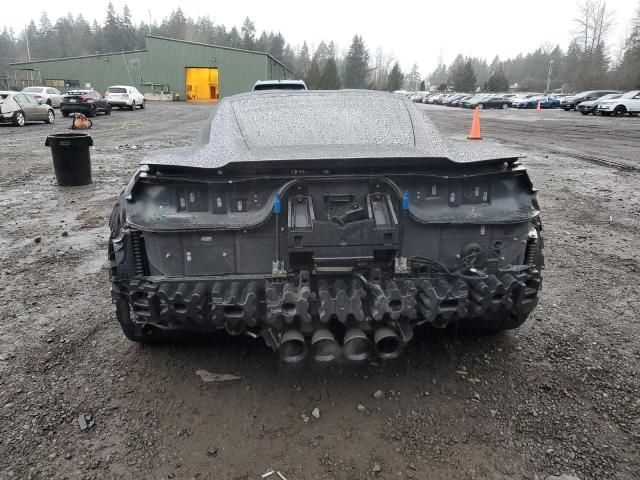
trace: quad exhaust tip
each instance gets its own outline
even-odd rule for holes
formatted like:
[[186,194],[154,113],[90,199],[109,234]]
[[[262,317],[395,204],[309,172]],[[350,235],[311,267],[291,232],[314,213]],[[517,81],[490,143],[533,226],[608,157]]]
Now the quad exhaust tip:
[[364,332],[357,328],[352,328],[346,332],[344,337],[343,352],[344,357],[348,360],[356,362],[361,362],[368,359],[371,347],[371,343]]
[[403,347],[403,343],[398,334],[389,328],[383,327],[375,331],[374,338],[374,348],[379,358],[386,359],[392,359],[396,358],[401,354]]
[[320,329],[314,333],[311,342],[311,355],[314,360],[319,363],[328,363],[336,360],[340,353],[340,348],[337,343],[333,334],[327,329]]
[[296,330],[288,330],[283,334],[278,352],[282,361],[290,365],[302,362],[307,357],[307,345],[301,332]]

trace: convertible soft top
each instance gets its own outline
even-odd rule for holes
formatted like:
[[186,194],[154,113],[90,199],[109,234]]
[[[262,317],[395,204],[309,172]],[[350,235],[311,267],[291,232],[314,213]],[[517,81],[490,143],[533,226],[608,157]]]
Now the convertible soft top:
[[158,150],[143,160],[142,164],[153,165],[204,168],[222,168],[232,163],[366,159],[444,159],[457,163],[493,162],[517,159],[519,155],[496,144],[488,142],[453,141],[446,141],[429,118],[402,95],[364,90],[341,90],[337,91],[279,91],[257,94],[250,93],[233,96],[222,100],[214,111],[195,146]]

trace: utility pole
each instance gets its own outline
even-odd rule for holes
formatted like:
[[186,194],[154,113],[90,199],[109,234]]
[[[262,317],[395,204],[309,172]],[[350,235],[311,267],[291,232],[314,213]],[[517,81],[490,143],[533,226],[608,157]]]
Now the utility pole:
[[148,9],[149,15],[149,35],[151,35],[151,30],[152,16],[151,11],[152,10]]
[[[25,36],[27,51],[28,59],[29,63],[31,60],[29,42],[29,34],[26,24],[25,27]],[[32,81],[32,73],[30,70],[29,73],[28,84],[31,85]]]
[[552,72],[553,62],[553,58],[551,58],[550,57],[548,74],[546,92],[547,94],[550,93],[550,85]]
[[25,24],[25,33],[26,45],[27,49],[28,61],[31,61],[30,53],[29,40],[29,36],[27,27]]

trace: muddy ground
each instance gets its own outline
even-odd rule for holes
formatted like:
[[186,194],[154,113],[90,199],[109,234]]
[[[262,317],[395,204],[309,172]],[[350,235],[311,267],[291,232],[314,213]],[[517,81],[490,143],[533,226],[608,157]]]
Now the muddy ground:
[[[451,333],[424,329],[399,360],[387,364],[373,363],[364,368],[300,371],[281,368],[272,352],[256,340],[227,337],[182,345],[146,347],[128,342],[119,330],[110,300],[106,257],[107,219],[115,199],[141,158],[152,149],[189,144],[212,107],[205,105],[150,103],[145,111],[118,112],[94,120],[93,185],[64,189],[55,185],[46,134],[67,130],[68,118],[55,126],[0,127],[0,479],[255,479],[272,467],[289,479],[539,479],[570,472],[582,479],[640,479],[640,294],[637,286],[640,270],[640,118],[597,118],[559,111],[483,111],[482,136],[516,146],[528,155],[524,161],[540,191],[546,239],[547,266],[540,305],[522,328],[493,337],[461,337]],[[448,135],[465,137],[472,112],[443,107],[422,107]],[[242,376],[238,381],[205,384],[194,372],[199,369]],[[91,413],[96,425],[80,431],[78,415]],[[380,389],[385,398],[372,397]],[[310,414],[318,407],[319,419]]]

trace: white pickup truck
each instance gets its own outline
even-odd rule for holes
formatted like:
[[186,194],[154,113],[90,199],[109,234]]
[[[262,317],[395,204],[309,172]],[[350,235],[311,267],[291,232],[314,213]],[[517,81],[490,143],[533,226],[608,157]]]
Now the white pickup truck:
[[631,116],[637,116],[640,112],[640,90],[634,90],[628,92],[616,99],[605,100],[598,102],[598,113],[607,116],[612,115],[621,116],[628,113]]

